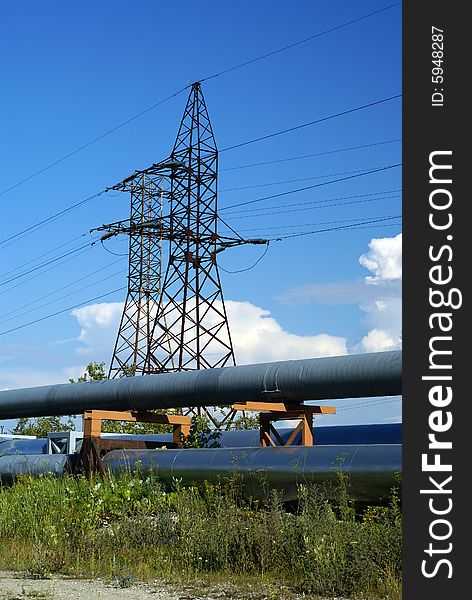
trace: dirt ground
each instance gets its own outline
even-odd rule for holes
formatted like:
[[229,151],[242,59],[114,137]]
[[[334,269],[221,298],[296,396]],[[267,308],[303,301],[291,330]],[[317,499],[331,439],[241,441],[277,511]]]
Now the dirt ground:
[[0,572],[0,600],[25,600],[29,599],[48,600],[118,600],[122,599],[133,600],[143,600],[147,599],[160,600],[221,600],[225,599],[246,600],[296,600],[302,596],[290,594],[282,588],[275,588],[262,591],[259,586],[252,589],[250,585],[243,588],[232,585],[221,584],[208,586],[203,583],[179,587],[165,582],[159,581],[148,583],[137,583],[124,579],[112,581],[97,579],[92,580],[53,576],[51,579],[31,579],[19,573],[5,572]]

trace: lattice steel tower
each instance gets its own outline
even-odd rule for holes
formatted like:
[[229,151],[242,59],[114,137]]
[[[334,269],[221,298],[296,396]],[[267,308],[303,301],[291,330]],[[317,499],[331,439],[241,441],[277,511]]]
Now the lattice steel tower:
[[[158,373],[235,365],[235,359],[217,262],[217,254],[226,248],[243,244],[267,244],[266,240],[223,236],[218,233],[217,188],[218,151],[199,82],[193,84],[170,158],[132,175],[110,189],[131,192],[131,219],[102,226],[97,230],[106,231],[101,241],[121,233],[129,235],[129,259],[128,292],[113,355],[109,376],[116,377],[134,371],[138,374]],[[164,278],[161,273],[163,241],[167,244],[167,263]],[[228,422],[228,412],[223,420]]]
[[[158,221],[162,218],[162,207],[163,185],[159,187],[157,177],[144,172],[129,178],[114,188],[131,193],[131,206],[129,224],[129,250],[128,291],[111,362],[109,374],[110,378],[130,374],[129,370],[136,372],[144,371],[149,365],[149,341],[152,329],[156,306],[159,302],[161,281],[162,239],[154,230],[144,226],[147,222]],[[102,237],[102,241],[115,234],[113,230]]]
[[197,82],[192,88],[170,159],[185,167],[173,172],[170,179],[170,249],[157,316],[155,321],[150,349],[151,372],[160,372],[218,367],[236,363],[231,338],[216,257],[218,237],[217,228],[217,179],[218,153],[210,121],[200,86]]

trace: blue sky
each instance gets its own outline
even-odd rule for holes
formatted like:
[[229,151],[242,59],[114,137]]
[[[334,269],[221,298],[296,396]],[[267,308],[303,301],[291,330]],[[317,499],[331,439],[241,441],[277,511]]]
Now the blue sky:
[[[0,192],[6,189],[192,82],[382,8],[390,2],[244,1],[233,3],[207,1],[174,3],[109,1],[98,3],[87,0],[79,3],[21,1],[0,6]],[[398,243],[371,244],[372,238],[395,238],[401,231],[398,219],[369,228],[330,232],[271,243],[267,256],[253,269],[239,274],[222,273],[225,297],[232,302],[236,327],[250,316],[257,328],[266,319],[273,346],[281,348],[279,358],[310,355],[310,340],[322,334],[338,339],[349,352],[377,348],[364,342],[371,330],[381,330],[398,347],[399,298]],[[0,388],[66,381],[90,360],[110,360],[116,306],[104,306],[110,321],[97,333],[97,314],[73,316],[70,311],[6,335],[1,334],[12,328],[126,285],[126,259],[109,254],[99,244],[58,266],[8,281],[25,271],[90,239],[87,233],[93,226],[127,217],[129,198],[124,194],[100,196],[27,236],[0,246]],[[219,149],[401,93],[401,6],[396,7],[202,84]],[[219,208],[344,176],[340,175],[400,163],[401,100],[394,101],[220,154]],[[184,92],[33,179],[1,195],[0,241],[124,178],[129,173],[166,157],[172,148],[186,99]],[[401,169],[393,169],[255,204],[256,212],[221,211],[226,220],[243,235],[255,237],[333,227],[340,221],[381,218],[401,214]],[[342,411],[335,422],[372,422],[399,418],[399,402],[390,402],[374,408]],[[261,255],[260,246],[229,250],[220,256],[220,265],[228,270],[245,269]],[[372,144],[376,146],[239,169],[235,167]],[[112,253],[126,253],[126,241],[115,240],[107,246]],[[121,291],[103,298],[102,303],[119,303],[125,296]],[[39,256],[63,244],[62,248],[38,260]],[[22,306],[49,294],[46,298],[20,310]],[[383,337],[379,349],[389,348]]]

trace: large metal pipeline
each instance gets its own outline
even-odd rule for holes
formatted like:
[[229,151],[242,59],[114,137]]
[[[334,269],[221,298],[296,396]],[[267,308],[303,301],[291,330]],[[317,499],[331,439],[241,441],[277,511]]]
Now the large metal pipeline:
[[[233,478],[237,475],[241,482],[243,495],[247,498],[260,499],[271,489],[278,489],[284,501],[297,500],[300,484],[318,484],[329,490],[329,484],[337,484],[340,472],[347,477],[347,491],[350,497],[362,502],[373,503],[387,500],[393,487],[402,485],[399,476],[401,469],[401,444],[376,444],[372,445],[357,445],[298,447],[164,450],[116,450],[109,453],[103,459],[104,468],[117,474],[124,471],[137,469],[143,473],[154,472],[165,487],[171,487],[178,480],[184,485],[199,484],[207,481],[217,483]],[[69,471],[76,458],[72,455],[57,454],[37,455],[10,455],[0,456],[0,484],[10,484],[21,475],[41,476],[45,474],[60,476]]]
[[[353,445],[376,444],[402,444],[402,423],[384,423],[377,424],[322,426],[316,425],[313,430],[316,445]],[[46,454],[48,450],[47,438],[29,439],[6,439],[2,441],[0,437],[0,457],[6,455],[31,454]],[[260,447],[260,433],[258,428],[257,430],[239,430],[221,431],[217,441],[222,448],[246,447]],[[136,440],[152,442],[169,443],[173,441],[173,434],[101,434],[108,439]],[[277,430],[282,440],[286,442],[295,429],[291,428],[281,428]],[[301,433],[294,441],[295,445],[300,441]],[[76,450],[80,450],[81,440],[77,444]],[[210,443],[213,444],[213,438]]]
[[282,398],[295,401],[367,397],[401,394],[401,351],[286,361],[242,366],[163,374],[70,384],[53,385],[4,391],[0,392],[0,419],[76,414],[90,409],[115,410],[133,410],[164,409],[191,406],[222,406],[245,401],[276,401]]
[[47,474],[55,476],[60,476],[65,473],[70,463],[70,459],[67,455],[61,454],[44,454],[22,455],[18,454],[16,455],[8,455],[0,456],[0,484],[10,484],[18,477],[22,475],[30,475],[36,477]]
[[275,489],[280,492],[284,501],[297,500],[299,484],[335,484],[341,473],[347,476],[349,496],[361,502],[376,502],[388,499],[393,487],[400,485],[399,475],[402,469],[401,444],[384,445],[365,445],[259,448],[199,449],[171,450],[117,450],[109,452],[103,459],[104,467],[114,473],[137,469],[143,473],[154,471],[165,486],[172,486],[177,480],[185,485],[202,483],[207,481],[216,483],[235,476],[241,477],[244,497],[256,499],[262,498],[268,489]]
[[[354,445],[377,444],[402,444],[402,423],[383,423],[381,424],[368,424],[324,426],[316,425],[312,429],[316,445]],[[239,430],[221,431],[217,441],[220,448],[255,447],[260,447],[260,430]],[[130,435],[121,435],[119,439],[139,439],[164,443],[173,441],[172,434]],[[284,443],[288,440],[294,431],[294,427],[288,428],[277,428],[277,432]],[[301,432],[294,440],[294,446],[301,442]],[[0,456],[3,448],[0,444]],[[275,445],[279,445],[278,441],[274,440]],[[108,434],[108,437],[113,437],[113,434]],[[212,437],[210,443],[215,443]]]

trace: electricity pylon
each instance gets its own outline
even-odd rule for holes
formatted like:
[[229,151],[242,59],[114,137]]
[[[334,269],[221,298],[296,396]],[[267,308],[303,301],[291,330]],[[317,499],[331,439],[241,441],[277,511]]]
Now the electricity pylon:
[[[132,175],[110,189],[131,192],[131,219],[101,226],[98,231],[106,231],[101,241],[122,233],[129,236],[128,292],[119,329],[109,373],[110,378],[129,374],[130,370],[136,374],[147,374],[221,367],[236,364],[217,261],[218,253],[230,247],[246,244],[266,244],[267,240],[223,236],[218,233],[217,189],[218,151],[199,82],[193,84],[170,158]],[[234,413],[230,410],[222,410],[217,418],[214,411],[205,411],[215,425],[228,424]],[[167,246],[165,276],[161,277],[164,241]]]

